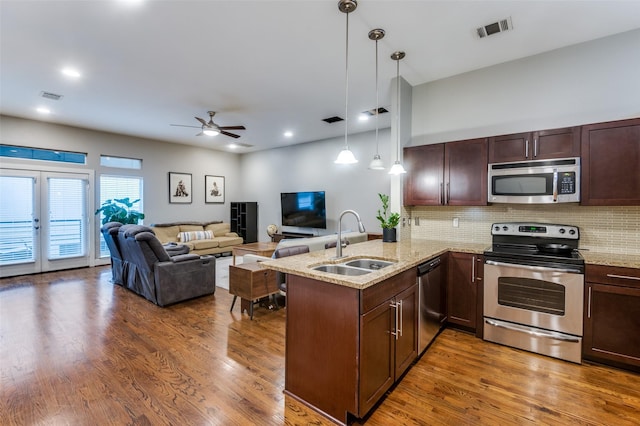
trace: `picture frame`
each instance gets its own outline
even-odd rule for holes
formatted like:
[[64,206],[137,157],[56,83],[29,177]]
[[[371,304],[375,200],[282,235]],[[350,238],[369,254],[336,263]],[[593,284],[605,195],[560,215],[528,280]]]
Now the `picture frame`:
[[183,173],[169,172],[169,203],[189,204],[192,203],[192,175],[189,173]]
[[205,203],[225,203],[225,177],[223,176],[205,175]]

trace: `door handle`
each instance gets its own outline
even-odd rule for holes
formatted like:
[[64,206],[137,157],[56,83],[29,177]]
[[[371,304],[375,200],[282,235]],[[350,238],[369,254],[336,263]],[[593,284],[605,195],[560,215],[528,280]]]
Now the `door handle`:
[[393,308],[394,308],[394,316],[395,314],[394,323],[393,325],[395,330],[390,333],[394,336],[395,336],[395,340],[398,340],[399,335],[398,328],[398,304],[394,302],[391,302],[389,306]]
[[525,158],[528,158],[529,152],[529,142],[527,138],[525,141]]

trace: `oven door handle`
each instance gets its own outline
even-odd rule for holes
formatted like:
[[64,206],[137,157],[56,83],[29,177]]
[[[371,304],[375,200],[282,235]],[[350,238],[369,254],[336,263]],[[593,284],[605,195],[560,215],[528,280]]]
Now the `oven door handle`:
[[497,266],[510,267],[529,270],[545,272],[555,272],[576,273],[580,274],[583,272],[578,269],[566,268],[551,268],[535,266],[527,265],[514,264],[494,261],[490,260],[486,260],[485,263],[489,265]]
[[522,332],[538,337],[546,338],[574,343],[579,343],[580,339],[579,338],[566,335],[554,332],[538,330],[534,330],[527,327],[514,325],[505,323],[500,321],[496,321],[489,319],[485,318],[485,323],[486,323],[492,326],[506,329],[519,332]]

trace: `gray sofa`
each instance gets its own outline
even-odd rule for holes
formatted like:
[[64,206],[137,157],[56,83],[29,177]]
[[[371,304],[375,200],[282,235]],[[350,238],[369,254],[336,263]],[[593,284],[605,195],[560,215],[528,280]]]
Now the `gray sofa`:
[[160,306],[165,306],[193,298],[215,293],[215,256],[202,256],[195,254],[184,254],[171,257],[149,227],[138,225],[122,225],[118,231],[118,241],[123,261],[123,286]]

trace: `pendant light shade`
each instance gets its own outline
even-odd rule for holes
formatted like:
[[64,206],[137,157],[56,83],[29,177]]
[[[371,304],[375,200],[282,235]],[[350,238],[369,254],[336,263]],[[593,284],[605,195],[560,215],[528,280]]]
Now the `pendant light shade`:
[[384,164],[379,154],[379,124],[378,120],[379,112],[379,101],[378,78],[378,41],[384,37],[385,33],[384,29],[374,29],[369,32],[368,38],[375,41],[375,73],[376,95],[376,107],[375,111],[376,127],[375,131],[376,147],[376,153],[368,168],[372,170],[384,170]]
[[357,0],[340,0],[338,3],[338,7],[341,12],[345,13],[346,17],[346,34],[345,65],[346,63],[345,72],[345,134],[344,147],[338,156],[334,163],[339,164],[353,164],[358,162],[354,155],[350,150],[348,144],[348,86],[349,64],[348,60],[349,56],[348,52],[349,42],[349,13],[353,12],[357,7]]
[[400,162],[400,148],[401,144],[400,133],[400,89],[401,91],[400,82],[399,65],[399,61],[405,57],[405,52],[397,51],[392,54],[390,58],[397,62],[397,74],[396,83],[397,83],[396,94],[397,103],[396,110],[396,124],[397,146],[397,153],[396,160],[388,173],[392,175],[397,175],[406,173],[406,171]]

